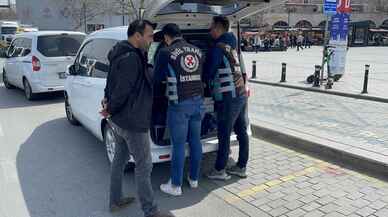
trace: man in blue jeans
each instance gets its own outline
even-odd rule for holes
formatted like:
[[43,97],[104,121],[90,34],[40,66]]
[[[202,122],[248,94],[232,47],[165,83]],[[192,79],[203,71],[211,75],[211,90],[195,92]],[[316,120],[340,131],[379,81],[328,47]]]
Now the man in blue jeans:
[[[242,73],[236,50],[237,41],[234,35],[228,32],[229,28],[229,22],[227,18],[222,16],[215,16],[211,25],[210,33],[215,41],[215,46],[209,50],[207,55],[206,66],[204,74],[204,79],[211,87],[216,104],[215,107],[217,114],[218,135],[219,145],[215,169],[207,177],[211,179],[226,180],[231,178],[227,173],[243,178],[247,178],[246,169],[249,153],[249,138],[247,132],[247,99],[245,85],[245,80]],[[227,169],[226,168],[229,157],[230,149],[230,137],[233,129],[239,142],[239,156],[237,164]]]
[[185,156],[185,145],[188,140],[190,148],[190,173],[187,179],[192,188],[197,188],[202,155],[201,132],[201,122],[204,109],[203,102],[202,64],[202,53],[200,49],[188,43],[183,39],[179,27],[175,24],[168,24],[161,30],[167,47],[161,50],[156,60],[154,73],[155,85],[159,85],[166,80],[166,96],[168,97],[169,103],[167,114],[167,124],[170,134],[172,146],[171,177],[169,182],[160,186],[161,191],[174,196],[180,196],[182,193],[182,185]]

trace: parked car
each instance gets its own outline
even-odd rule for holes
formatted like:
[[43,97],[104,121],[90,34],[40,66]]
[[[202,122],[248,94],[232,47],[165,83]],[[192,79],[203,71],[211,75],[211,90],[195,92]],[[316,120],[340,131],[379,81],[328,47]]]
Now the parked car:
[[[107,120],[103,119],[99,113],[101,107],[100,103],[104,96],[104,90],[109,67],[109,62],[107,58],[107,54],[116,43],[122,40],[127,40],[127,27],[116,27],[102,30],[92,33],[87,37],[81,47],[73,64],[68,67],[66,83],[65,84],[65,109],[67,118],[70,123],[74,125],[79,125],[81,124],[100,140],[104,142],[108,160],[112,162],[116,145],[115,134]],[[154,163],[163,162],[171,160],[171,149],[168,131],[166,127],[166,114],[168,103],[163,90],[155,90],[154,102],[152,118],[152,125],[150,128],[150,133],[152,160]],[[178,23],[182,29],[183,36],[188,42],[193,44],[200,48],[206,54],[208,49],[212,44],[212,40],[209,34],[208,26],[214,13],[210,11],[209,13],[204,13],[192,12],[194,13],[187,12],[188,15],[183,14]],[[214,108],[214,103],[209,90],[205,90],[205,98],[206,114],[203,120],[201,132],[204,153],[212,152],[218,149],[217,129]],[[161,40],[160,34],[156,33],[154,42],[151,46],[148,52],[148,58],[150,66],[153,65],[155,57],[163,44]],[[173,13],[168,16],[161,10],[160,17],[154,18],[160,23],[175,22],[175,17]],[[175,9],[179,6],[184,8],[185,4],[175,3],[171,6]],[[236,136],[231,136],[232,144],[236,144]],[[241,12],[241,8],[236,6],[236,12]],[[180,16],[182,12],[176,11],[176,15]],[[131,157],[130,162],[134,162]],[[199,18],[205,16],[202,20]],[[187,22],[183,22],[186,18]]]
[[76,32],[54,31],[40,31],[17,34],[15,38],[8,49],[6,56],[6,61],[3,70],[3,81],[6,88],[10,89],[15,87],[23,89],[28,100],[32,100],[36,97],[38,93],[60,91],[64,91],[65,76],[65,72],[68,65],[74,63],[74,58],[85,37],[85,33]]

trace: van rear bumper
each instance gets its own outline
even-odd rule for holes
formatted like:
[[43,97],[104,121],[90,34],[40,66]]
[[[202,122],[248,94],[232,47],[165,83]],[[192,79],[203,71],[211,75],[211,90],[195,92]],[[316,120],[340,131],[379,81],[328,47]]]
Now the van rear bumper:
[[64,85],[59,85],[53,86],[49,85],[45,85],[41,83],[33,83],[35,84],[31,84],[32,91],[35,93],[40,93],[51,92],[64,91]]

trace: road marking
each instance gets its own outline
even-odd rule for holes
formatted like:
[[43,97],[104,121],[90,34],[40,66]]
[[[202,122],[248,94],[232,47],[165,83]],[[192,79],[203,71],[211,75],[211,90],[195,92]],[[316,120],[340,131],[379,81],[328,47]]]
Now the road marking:
[[4,137],[4,133],[1,125],[0,123],[0,137]]

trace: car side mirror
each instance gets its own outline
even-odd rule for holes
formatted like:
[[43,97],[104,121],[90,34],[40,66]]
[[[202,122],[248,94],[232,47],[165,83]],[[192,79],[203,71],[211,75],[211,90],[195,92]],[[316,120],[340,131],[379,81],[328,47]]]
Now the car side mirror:
[[75,69],[75,65],[73,64],[68,66],[67,65],[66,75],[76,75],[77,74]]

